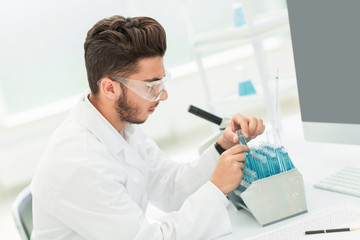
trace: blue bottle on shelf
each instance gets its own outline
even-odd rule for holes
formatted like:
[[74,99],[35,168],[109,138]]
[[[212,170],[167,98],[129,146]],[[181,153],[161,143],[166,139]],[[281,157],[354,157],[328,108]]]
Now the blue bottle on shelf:
[[239,96],[254,95],[256,94],[256,91],[254,86],[252,82],[250,77],[247,75],[246,70],[243,66],[237,66],[236,69],[237,73],[238,85],[238,94]]
[[240,0],[234,0],[233,3],[232,7],[233,7],[234,25],[236,27],[240,27],[246,25],[245,15],[243,9],[242,4]]

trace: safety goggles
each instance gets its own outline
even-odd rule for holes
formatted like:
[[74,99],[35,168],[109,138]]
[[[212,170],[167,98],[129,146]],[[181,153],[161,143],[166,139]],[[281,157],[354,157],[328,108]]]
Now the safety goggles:
[[157,101],[161,98],[162,94],[166,89],[167,85],[167,81],[171,78],[171,76],[169,72],[165,71],[165,73],[164,77],[158,80],[153,81],[149,82],[144,81],[134,80],[118,76],[114,77],[110,78],[114,81],[116,81],[121,83],[131,90],[136,94],[142,98],[151,102],[155,102]]

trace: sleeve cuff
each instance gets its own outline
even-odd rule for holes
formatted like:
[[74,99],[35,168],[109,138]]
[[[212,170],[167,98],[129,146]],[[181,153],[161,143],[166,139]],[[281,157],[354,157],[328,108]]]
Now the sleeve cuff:
[[229,204],[229,201],[223,192],[215,185],[210,181],[208,181],[207,185],[208,185],[212,192],[214,192],[214,193],[224,205],[226,208]]
[[219,153],[214,145],[213,145],[209,148],[212,149],[211,153],[212,151],[214,155],[218,158],[219,158],[221,154]]
[[220,157],[220,155],[213,144],[202,154],[202,156],[206,156],[208,158],[212,158],[214,163],[217,164],[218,161]]

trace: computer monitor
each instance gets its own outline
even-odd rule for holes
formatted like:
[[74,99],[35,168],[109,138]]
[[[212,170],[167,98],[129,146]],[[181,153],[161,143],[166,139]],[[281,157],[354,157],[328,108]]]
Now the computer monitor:
[[301,114],[305,139],[311,141],[317,141],[350,144],[360,144],[360,16],[360,0],[287,0],[291,33]]

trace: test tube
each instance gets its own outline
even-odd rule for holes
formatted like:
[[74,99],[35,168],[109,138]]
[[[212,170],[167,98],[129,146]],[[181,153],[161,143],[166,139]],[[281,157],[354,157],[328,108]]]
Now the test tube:
[[[241,184],[247,188],[251,183],[250,179],[252,178],[248,175],[248,169],[250,168],[251,162],[250,156],[246,151],[245,153],[246,159],[245,164],[245,168],[243,172],[243,177],[242,182]],[[246,139],[245,138],[241,132],[241,129],[240,129],[236,131],[236,135],[237,133],[239,143],[243,145],[247,145]]]
[[236,133],[238,137],[239,143],[243,145],[247,145],[247,142],[241,131],[241,129],[240,129],[236,131]]

